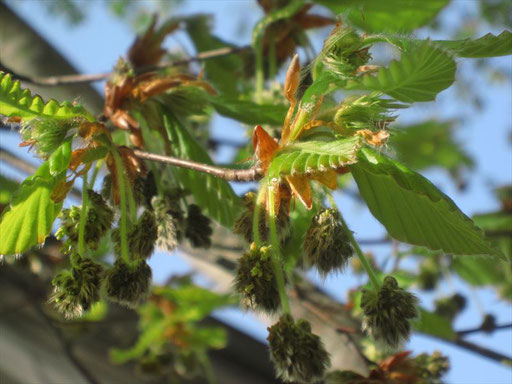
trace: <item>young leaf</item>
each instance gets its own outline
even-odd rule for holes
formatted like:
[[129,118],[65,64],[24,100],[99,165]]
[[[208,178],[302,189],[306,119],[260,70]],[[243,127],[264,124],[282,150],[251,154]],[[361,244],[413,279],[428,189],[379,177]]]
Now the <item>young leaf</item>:
[[337,169],[356,161],[357,152],[361,145],[361,139],[358,135],[344,139],[329,141],[312,141],[298,142],[287,146],[282,150],[275,154],[268,170],[268,178],[270,179],[290,175],[320,172],[330,169]]
[[456,255],[492,255],[504,258],[503,254],[493,246],[484,236],[482,231],[465,215],[458,208],[451,199],[441,192],[429,181],[419,174],[409,169],[403,165],[368,148],[364,148],[359,151],[358,162],[350,167],[361,194],[373,215],[384,225],[391,236],[401,241]]
[[51,196],[54,188],[57,183],[64,178],[64,173],[57,176],[51,176],[49,162],[45,162],[40,167],[35,174],[26,179],[21,185],[17,193],[14,195],[9,207],[5,209],[0,222],[0,255],[15,255],[23,253],[36,244],[41,244],[49,233],[53,223],[61,209],[62,204],[53,202]]
[[219,114],[236,120],[248,124],[254,125],[259,124],[282,125],[287,111],[288,107],[283,105],[269,105],[271,104],[263,105],[257,104],[250,101],[239,100],[222,97],[211,97],[210,101],[212,105]]
[[13,116],[21,117],[25,122],[39,116],[50,117],[58,119],[66,119],[74,117],[83,117],[90,121],[94,121],[94,117],[87,112],[82,106],[66,102],[60,104],[56,101],[52,99],[45,104],[39,95],[32,96],[28,89],[22,89],[19,81],[13,81],[11,74],[0,72],[0,114],[8,117]]
[[413,0],[389,0],[385,1],[377,0],[314,0],[314,2],[321,4],[329,8],[335,13],[341,13],[348,10],[348,17],[352,23],[364,30],[370,32],[376,31],[403,32],[411,31],[417,28],[425,25],[432,21],[437,15],[449,2],[449,0],[431,0],[427,1]]
[[441,338],[447,340],[455,340],[457,336],[454,330],[450,321],[446,318],[435,313],[426,310],[422,308],[419,308],[419,315],[418,320],[414,323],[414,327],[415,331]]
[[[194,197],[196,204],[207,211],[209,217],[213,218],[226,227],[231,228],[241,208],[241,201],[226,181],[207,174],[181,168],[175,168],[179,176],[179,180],[188,189],[189,189]],[[188,159],[208,164],[213,164],[210,158],[203,148],[193,137],[171,114],[168,113],[163,116],[164,120],[164,125],[172,145],[173,155],[181,158]]]
[[448,50],[456,56],[470,58],[478,58],[503,56],[512,54],[512,32],[505,30],[497,36],[489,33],[482,37],[475,40],[468,39],[452,41],[444,40],[437,40],[433,42]]
[[405,102],[428,101],[434,100],[437,94],[451,85],[454,80],[456,65],[453,59],[442,49],[429,42],[424,42],[420,44],[411,46],[411,49],[403,53],[400,61],[393,60],[388,67],[380,68],[376,76],[370,75],[363,76],[361,80],[351,81],[347,84],[347,89],[367,89],[382,92],[398,100]]

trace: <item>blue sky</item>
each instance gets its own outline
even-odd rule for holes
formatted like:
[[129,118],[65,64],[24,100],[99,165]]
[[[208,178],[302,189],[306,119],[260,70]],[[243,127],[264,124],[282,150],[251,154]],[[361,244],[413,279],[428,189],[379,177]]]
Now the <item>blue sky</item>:
[[[512,155],[509,138],[512,126],[510,107],[512,103],[512,92],[510,83],[489,85],[484,77],[475,70],[474,63],[460,61],[459,76],[462,72],[470,76],[486,105],[482,112],[475,111],[467,104],[452,101],[458,98],[454,89],[443,92],[436,103],[431,103],[407,111],[402,118],[403,122],[417,120],[418,116],[448,118],[463,114],[468,118],[458,133],[458,139],[477,161],[477,168],[470,181],[468,191],[460,193],[448,175],[441,171],[430,171],[423,173],[453,199],[462,210],[469,215],[498,208],[490,187],[512,182]],[[38,1],[24,1],[14,2],[16,11],[71,61],[83,73],[107,72],[120,56],[126,52],[134,37],[133,32],[128,25],[114,18],[99,1],[90,3],[88,17],[83,24],[72,28],[61,18],[54,18],[45,12]],[[439,350],[450,356],[452,367],[446,382],[456,384],[484,383],[493,384],[512,384],[512,370],[435,340],[421,336],[414,336],[407,347],[417,353]],[[254,1],[187,1],[183,13],[209,13],[215,15],[214,23],[216,33],[228,41],[246,45],[249,41],[252,26],[261,14]],[[496,315],[499,323],[512,322],[512,306],[500,303],[491,288],[471,292],[461,281],[455,280],[441,287],[441,292],[447,295],[459,290],[467,294],[470,302],[469,308],[455,322],[456,329],[462,329],[478,326],[480,321],[480,307]],[[337,204],[343,211],[353,231],[361,238],[379,238],[384,232],[382,226],[372,217],[364,206],[355,202],[341,192],[337,196]],[[177,273],[188,271],[189,267],[177,257],[157,253],[151,261],[156,279],[162,281],[170,272]],[[512,356],[512,330],[506,330],[490,335],[475,335],[469,339]],[[340,299],[345,299],[346,292],[358,283],[358,279],[345,275],[329,277],[324,281],[311,274],[324,288],[328,293]],[[266,330],[249,315],[242,314],[238,311],[228,310],[219,315],[224,319],[228,319],[258,338],[266,338]],[[213,136],[245,141],[245,128],[227,119],[215,118]],[[461,22],[463,12],[471,12],[474,2],[458,1],[440,16],[456,25]],[[169,46],[181,45],[188,53],[193,51],[184,34],[179,33],[165,42]],[[495,58],[492,63],[512,72],[512,62],[511,58]],[[323,30],[313,38],[317,48],[328,30]],[[434,295],[421,295],[422,302],[429,308]],[[377,255],[386,255],[388,247],[371,247]],[[7,142],[15,144],[14,135],[0,136],[3,144]],[[220,161],[229,155],[229,149],[220,154]],[[481,35],[492,30],[481,30]],[[97,84],[100,90],[103,84]],[[244,21],[239,23],[242,16]]]

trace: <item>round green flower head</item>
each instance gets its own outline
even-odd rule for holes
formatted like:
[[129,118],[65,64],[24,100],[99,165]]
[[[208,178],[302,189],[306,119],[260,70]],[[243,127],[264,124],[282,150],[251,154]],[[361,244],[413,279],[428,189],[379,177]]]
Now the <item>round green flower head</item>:
[[206,216],[202,214],[200,207],[192,203],[188,208],[188,212],[186,220],[186,226],[185,235],[190,241],[193,247],[198,248],[209,248],[211,245],[211,236],[213,232],[211,225],[211,220]]
[[346,267],[350,258],[353,256],[353,249],[349,239],[341,223],[338,210],[333,209],[323,209],[312,218],[312,222],[305,236],[303,247],[305,255],[305,266],[310,267],[315,266],[322,275],[325,275],[333,270],[341,270]]
[[184,213],[179,204],[179,200],[170,198],[166,196],[164,197],[154,196],[151,201],[155,216],[157,225],[157,239],[156,246],[170,252],[174,250],[183,239],[185,222],[184,217]]
[[268,328],[269,334],[268,338],[270,351],[270,357],[276,369],[278,376],[286,382],[307,383],[309,384],[317,382],[323,378],[330,363],[329,355],[325,349],[320,337],[312,333],[310,323],[300,318],[296,323],[290,314],[284,314],[277,323]]
[[265,246],[258,248],[255,243],[252,243],[249,250],[244,252],[238,263],[238,267],[234,283],[235,289],[242,297],[245,305],[253,309],[260,309],[269,312],[275,312],[280,306],[280,300],[279,293],[271,259],[272,255],[272,250],[271,246]]
[[[244,197],[244,203],[245,208],[235,222],[233,232],[244,238],[249,244],[253,242],[253,224],[254,210],[256,202],[256,194],[253,192],[248,192]],[[289,239],[291,232],[290,220],[284,204],[281,204],[277,217],[276,226],[281,243],[284,244]],[[266,210],[262,208],[260,211],[259,224],[259,235],[262,242],[270,242],[270,232]]]
[[107,295],[110,300],[129,307],[136,307],[138,303],[145,299],[149,291],[151,276],[151,269],[144,260],[135,261],[133,265],[129,265],[121,259],[117,259],[112,268],[106,272],[105,282]]
[[400,288],[395,278],[390,276],[386,276],[380,290],[376,291],[372,289],[368,290],[363,290],[361,301],[361,306],[364,315],[363,324],[363,329],[378,340],[382,340],[392,347],[397,347],[402,340],[408,339],[411,329],[410,323],[412,319],[416,318],[418,314],[416,307],[418,300],[414,295]]
[[93,303],[99,301],[100,285],[103,271],[103,267],[91,259],[80,257],[74,267],[70,270],[61,271],[53,280],[54,291],[49,301],[54,304],[57,310],[67,318],[74,318],[81,317],[84,312],[88,310]]
[[457,293],[453,295],[445,298],[439,299],[435,301],[435,312],[441,316],[445,317],[452,320],[461,312],[465,309],[466,305],[466,299],[462,294]]

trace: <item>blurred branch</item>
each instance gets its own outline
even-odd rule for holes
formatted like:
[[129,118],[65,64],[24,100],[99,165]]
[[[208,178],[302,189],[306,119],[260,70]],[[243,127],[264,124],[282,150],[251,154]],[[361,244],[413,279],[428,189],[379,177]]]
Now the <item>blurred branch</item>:
[[489,329],[485,327],[480,326],[475,328],[460,331],[456,331],[458,336],[463,336],[475,333],[484,332],[489,333],[498,330],[512,328],[512,323],[508,323],[510,324],[497,325],[492,327],[492,329]]
[[[14,78],[29,83],[42,86],[55,86],[60,85],[86,83],[107,80],[114,72],[109,72],[93,74],[79,74],[61,75],[42,77],[34,77],[20,74],[11,68],[0,62],[0,70],[12,74]],[[249,45],[240,47],[226,47],[209,51],[202,52],[195,56],[186,59],[164,62],[157,65],[135,69],[135,74],[140,74],[150,72],[161,69],[189,64],[193,62],[202,61],[229,55],[250,49]]]

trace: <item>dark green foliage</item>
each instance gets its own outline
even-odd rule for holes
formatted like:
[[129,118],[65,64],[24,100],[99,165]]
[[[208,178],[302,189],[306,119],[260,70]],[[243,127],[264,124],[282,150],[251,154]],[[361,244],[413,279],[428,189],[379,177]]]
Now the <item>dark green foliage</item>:
[[323,209],[313,217],[309,228],[305,235],[303,246],[305,257],[304,262],[306,267],[316,267],[321,274],[325,275],[334,270],[343,270],[352,256],[354,251],[347,235],[341,223],[338,211],[334,209]]
[[[243,203],[245,208],[235,222],[233,232],[241,236],[249,244],[253,242],[253,223],[254,211],[256,200],[256,194],[252,192],[248,192],[244,197],[244,201]],[[283,203],[280,207],[276,223],[278,233],[281,243],[284,244],[289,239],[291,232],[290,221],[286,206]],[[266,214],[266,210],[262,207],[260,210],[259,227],[259,232],[260,240],[264,243],[270,242],[269,222]]]
[[291,315],[286,314],[281,316],[278,322],[272,326],[268,328],[269,334],[268,338],[271,358],[277,371],[277,375],[286,382],[307,383],[315,383],[322,379],[327,369],[330,365],[329,355],[325,349],[321,339],[316,335],[311,332],[311,326],[308,321],[301,319],[295,322]]
[[105,290],[108,298],[112,301],[130,307],[136,307],[139,303],[145,299],[149,292],[151,276],[151,269],[144,260],[138,260],[129,265],[121,259],[117,259],[114,264],[113,267],[106,272],[105,283]]
[[243,253],[242,257],[238,260],[238,267],[234,283],[235,290],[242,296],[242,301],[245,305],[254,309],[260,309],[270,313],[278,310],[280,306],[280,299],[272,262],[272,250],[271,246],[265,246],[258,248],[253,242],[249,250]]
[[364,290],[361,299],[361,306],[364,315],[363,322],[363,329],[365,330],[377,340],[382,340],[392,347],[397,347],[402,340],[408,339],[411,329],[411,320],[419,316],[416,307],[418,300],[414,295],[400,288],[396,280],[390,276],[386,276],[379,292],[372,289]]
[[200,248],[209,248],[211,244],[211,236],[213,232],[211,225],[211,220],[206,216],[202,214],[200,207],[192,203],[188,208],[186,223],[185,236],[191,243],[193,247]]
[[72,318],[81,317],[83,313],[89,309],[91,305],[99,300],[100,286],[104,267],[90,259],[83,257],[78,257],[76,263],[71,270],[63,270],[53,279],[52,283],[54,287],[54,291],[49,300],[56,308],[61,313],[67,318]]

